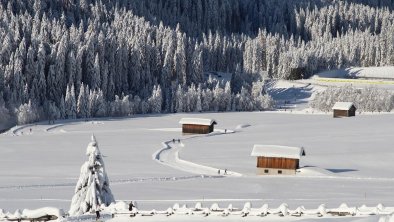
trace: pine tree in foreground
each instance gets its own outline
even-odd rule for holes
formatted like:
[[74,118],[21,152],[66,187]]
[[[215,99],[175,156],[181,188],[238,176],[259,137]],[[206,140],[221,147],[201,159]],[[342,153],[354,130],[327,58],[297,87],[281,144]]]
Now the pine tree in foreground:
[[98,144],[94,135],[92,135],[91,140],[87,148],[86,155],[89,156],[88,160],[81,166],[80,176],[75,189],[75,193],[72,199],[69,214],[72,216],[81,215],[85,213],[93,212],[100,209],[101,204],[107,206],[115,201],[109,186],[109,180],[106,173],[103,159],[99,149]]

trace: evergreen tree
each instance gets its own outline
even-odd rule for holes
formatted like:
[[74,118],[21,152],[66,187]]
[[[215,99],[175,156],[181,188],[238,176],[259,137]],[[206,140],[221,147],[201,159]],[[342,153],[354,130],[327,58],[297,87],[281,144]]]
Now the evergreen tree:
[[91,88],[96,90],[100,88],[101,84],[100,67],[99,61],[99,57],[97,53],[94,62],[94,67],[93,71],[92,76]]
[[186,82],[186,48],[185,43],[186,45],[185,35],[182,34],[179,29],[180,29],[178,24],[176,31],[176,36],[177,40],[176,49],[174,56],[174,66],[175,74],[179,84],[185,84]]
[[160,85],[156,86],[154,86],[152,94],[148,101],[149,103],[150,108],[152,113],[161,113],[162,103],[163,99],[162,98],[162,93]]
[[78,97],[77,106],[77,117],[80,118],[88,118],[89,114],[88,112],[89,112],[88,96],[86,93],[85,87],[83,83],[80,88]]
[[91,141],[88,145],[86,153],[88,160],[81,166],[80,175],[79,179],[76,185],[75,193],[72,199],[69,214],[73,216],[81,215],[89,212],[91,213],[99,210],[102,205],[107,206],[116,201],[113,196],[109,184],[109,180],[105,168],[103,157],[98,147],[98,143],[94,135],[92,135]]
[[176,101],[175,112],[179,113],[184,111],[184,103],[183,99],[184,99],[183,97],[184,93],[182,88],[179,84],[176,92]]
[[76,102],[74,85],[72,83],[71,87],[67,86],[66,94],[65,99],[65,117],[68,119],[75,119],[77,116],[77,107]]

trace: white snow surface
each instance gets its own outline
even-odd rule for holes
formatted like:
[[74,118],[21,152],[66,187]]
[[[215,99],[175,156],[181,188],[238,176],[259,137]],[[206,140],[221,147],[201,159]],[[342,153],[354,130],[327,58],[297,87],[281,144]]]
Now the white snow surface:
[[182,118],[179,122],[179,124],[187,124],[204,125],[209,126],[213,124],[215,122],[217,122],[213,119],[196,118]]
[[34,210],[24,209],[22,212],[22,217],[29,218],[37,218],[48,215],[53,215],[59,218],[61,218],[65,216],[64,210],[52,207],[45,207],[43,208],[36,209]]
[[382,67],[352,67],[343,69],[333,70],[332,70],[321,72],[315,75],[315,77],[334,78],[358,78],[389,79],[393,79],[394,81],[394,67],[392,66],[384,66]]
[[[33,209],[50,206],[68,210],[78,178],[80,165],[86,160],[84,154],[87,140],[93,132],[99,140],[101,153],[105,161],[112,192],[119,200],[136,201],[139,209],[163,211],[177,202],[181,205],[201,202],[205,207],[217,202],[221,207],[231,204],[236,208],[241,208],[245,202],[251,202],[253,207],[265,204],[275,207],[287,202],[288,209],[295,210],[300,206],[310,209],[316,209],[320,204],[325,204],[327,208],[335,208],[344,202],[353,207],[362,205],[375,206],[381,203],[387,206],[394,206],[394,179],[392,174],[394,153],[392,136],[394,132],[394,115],[388,114],[372,115],[359,115],[355,118],[335,119],[329,114],[314,115],[310,114],[298,115],[286,113],[258,112],[227,113],[187,114],[195,118],[213,118],[219,121],[221,129],[233,129],[240,124],[249,123],[249,127],[243,128],[239,127],[235,133],[202,136],[191,139],[179,131],[152,130],[153,126],[162,129],[178,128],[178,121],[184,114],[138,116],[134,118],[99,119],[104,124],[93,124],[89,122],[66,122],[62,125],[49,131],[44,130],[52,126],[42,123],[32,126],[32,133],[28,132],[30,127],[16,129],[15,133],[0,134],[0,207],[7,212],[28,208]],[[296,176],[256,176],[255,158],[250,156],[250,149],[254,144],[276,144],[286,146],[304,147],[309,154],[300,160],[301,170]],[[181,139],[183,146],[176,147],[180,159],[197,165],[232,171],[243,175],[239,177],[221,176],[201,176],[200,171],[194,172],[186,171],[162,164],[152,159],[152,155],[162,148],[162,142],[174,139]],[[381,217],[339,217],[337,221],[351,221],[369,219],[376,221]],[[166,216],[138,217],[142,221],[155,221],[166,220]],[[172,220],[184,221],[188,220],[201,221],[201,217],[178,216]],[[266,221],[288,221],[288,218],[267,217]],[[240,216],[229,215],[225,221],[239,221]],[[291,220],[314,221],[316,216],[310,218],[291,218]],[[216,221],[223,217],[209,217],[205,220]],[[262,219],[259,217],[250,217],[250,221]],[[125,221],[130,218],[118,218]]]
[[353,106],[355,105],[351,102],[336,102],[332,108],[332,110],[348,110]]
[[251,156],[258,157],[258,156],[271,157],[279,157],[295,159],[300,159],[301,157],[304,153],[305,152],[303,148],[301,147],[277,146],[279,145],[256,145],[258,144],[254,145],[251,154]]

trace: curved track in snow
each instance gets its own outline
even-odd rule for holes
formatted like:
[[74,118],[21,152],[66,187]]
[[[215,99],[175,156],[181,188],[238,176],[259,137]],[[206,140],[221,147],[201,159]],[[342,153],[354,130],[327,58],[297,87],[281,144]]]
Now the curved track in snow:
[[[214,176],[204,175],[195,175],[191,176],[171,177],[158,177],[140,178],[120,179],[114,180],[110,180],[111,185],[122,184],[138,183],[145,182],[165,182],[187,180],[208,179],[221,178],[224,176],[217,176],[219,175]],[[0,186],[0,190],[15,189],[21,190],[24,189],[36,189],[45,188],[50,189],[48,188],[69,187],[74,187],[76,183],[75,182],[72,182],[68,183],[46,184],[40,184],[22,185],[18,185]]]
[[66,125],[64,124],[55,124],[57,125],[53,125],[48,127],[44,129],[44,132],[51,132],[56,129],[62,127]]
[[[215,132],[205,135],[198,135],[190,137],[179,142],[175,141],[175,142],[171,141],[173,140],[162,142],[163,148],[159,150],[152,155],[152,158],[158,162],[164,165],[172,167],[176,169],[195,174],[212,176],[214,175],[218,176],[218,171],[223,169],[202,165],[192,162],[181,159],[179,153],[185,146],[183,141],[192,139],[198,137],[214,136],[226,134],[235,133],[235,131],[229,130],[226,131],[222,130],[215,130]],[[242,176],[242,174],[235,172],[231,171],[227,171],[227,174],[221,176],[238,177]]]

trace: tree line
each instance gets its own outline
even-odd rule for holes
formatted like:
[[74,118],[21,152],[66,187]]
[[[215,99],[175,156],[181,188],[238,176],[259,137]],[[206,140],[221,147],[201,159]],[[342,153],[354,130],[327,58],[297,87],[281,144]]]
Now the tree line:
[[[271,78],[288,79],[293,68],[303,68],[306,77],[320,70],[354,66],[392,65],[394,45],[392,34],[394,30],[392,7],[388,1],[365,1],[358,3],[354,1],[320,0],[285,1],[233,0],[176,0],[172,1],[154,0],[150,1],[124,0],[36,0],[32,1],[2,0],[0,4],[0,108],[1,116],[17,117],[20,123],[32,122],[39,119],[80,118],[127,115],[143,113],[246,110],[261,110],[273,108],[273,100],[264,93],[264,80]],[[209,83],[203,74],[208,71],[218,71],[232,73],[233,78],[230,85]],[[226,102],[218,101],[220,94]]]

